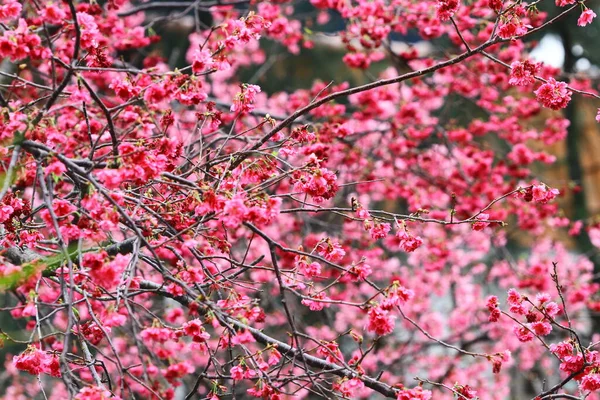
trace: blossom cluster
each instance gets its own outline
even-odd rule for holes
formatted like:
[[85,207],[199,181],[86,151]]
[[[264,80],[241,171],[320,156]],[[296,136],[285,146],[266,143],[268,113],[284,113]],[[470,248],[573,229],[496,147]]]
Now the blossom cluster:
[[[245,395],[270,400],[317,397],[368,398],[381,395],[391,399],[509,399],[515,372],[535,371],[541,383],[557,379],[555,392],[573,397],[576,390],[593,399],[600,389],[600,360],[587,324],[600,307],[594,264],[587,254],[577,255],[562,239],[600,248],[600,225],[594,218],[570,218],[568,202],[581,188],[552,174],[558,148],[574,126],[563,111],[585,98],[598,96],[593,81],[579,74],[568,78],[558,69],[532,59],[529,36],[556,23],[543,12],[534,12],[536,1],[376,0],[237,1],[184,3],[118,0],[21,2],[0,0],[0,55],[4,59],[0,95],[0,311],[23,330],[0,330],[0,344],[8,344],[1,399],[40,397],[77,400],[207,398],[211,400]],[[325,51],[335,80],[325,80],[328,69],[306,64],[313,48],[320,52],[330,36],[338,36],[341,52]],[[573,0],[556,0],[561,12],[577,14],[579,27],[595,23],[593,9]],[[286,69],[290,64],[316,80],[297,90]],[[415,36],[421,43],[398,46],[395,39]],[[430,42],[449,46],[442,51],[427,51]]]

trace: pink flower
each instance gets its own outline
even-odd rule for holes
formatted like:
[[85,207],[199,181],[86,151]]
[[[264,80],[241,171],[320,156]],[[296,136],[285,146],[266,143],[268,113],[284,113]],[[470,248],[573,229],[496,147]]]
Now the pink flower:
[[4,5],[0,6],[0,21],[6,21],[18,17],[22,9],[22,5],[18,1],[10,0],[6,1]]
[[228,228],[236,228],[240,226],[244,221],[248,213],[248,209],[244,202],[244,197],[238,194],[231,199],[226,201],[223,210],[223,224]]
[[596,16],[596,14],[589,8],[582,12],[577,22],[578,26],[582,27],[587,25],[591,23]]
[[183,325],[183,331],[186,336],[190,336],[194,342],[202,343],[209,339],[210,337],[209,333],[205,331],[204,326],[203,328],[202,323],[199,319],[195,319],[188,322]]
[[96,386],[92,387],[88,387],[81,389],[77,395],[75,396],[75,400],[121,400],[121,397],[113,396],[110,391]]
[[338,343],[334,342],[321,342],[321,345],[317,349],[317,354],[322,357],[328,362],[336,363],[340,360],[344,360],[344,357],[339,348]]
[[552,326],[549,323],[545,322],[535,322],[531,324],[531,328],[537,335],[541,336],[545,336],[549,334],[552,330]]
[[559,189],[551,189],[543,183],[539,185],[534,185],[532,189],[532,195],[534,200],[538,202],[543,204],[547,203],[555,198],[560,194]]
[[522,302],[522,297],[516,290],[512,288],[508,290],[508,296],[507,301],[510,305],[519,304]]
[[176,381],[175,380],[183,377],[194,372],[195,368],[187,361],[183,361],[183,362],[172,364],[168,367],[164,375],[168,382],[172,384]]
[[488,0],[488,4],[490,8],[497,12],[498,12],[502,9],[503,5],[503,0]]
[[317,249],[319,254],[320,255],[329,261],[333,262],[337,262],[342,260],[346,253],[345,251],[339,243],[335,243],[328,239],[319,244]]
[[[600,247],[600,227],[598,225],[590,227],[587,231],[592,244],[597,247]],[[0,220],[1,222],[1,218],[0,216]]]
[[574,349],[572,344],[567,342],[561,342],[559,343],[550,345],[550,351],[558,356],[559,358],[564,359],[565,357],[573,355],[573,351]]
[[459,393],[462,397],[462,398],[471,399],[476,399],[477,397],[477,391],[472,388],[468,385],[463,385],[465,386],[459,385],[458,384],[454,386],[454,390]]
[[597,374],[590,374],[583,377],[580,384],[582,389],[586,391],[595,391],[600,389],[600,374],[595,373]]
[[34,347],[29,347],[27,350],[18,356],[13,356],[13,363],[17,369],[27,372],[33,375],[39,375],[43,370],[43,363],[46,357],[46,353],[41,351]]
[[437,10],[436,14],[438,18],[442,21],[446,21],[450,19],[457,11],[460,6],[460,0],[439,0],[437,6]]
[[135,96],[139,95],[141,89],[137,87],[133,87],[130,81],[122,79],[115,78],[108,87],[113,89],[117,95],[123,100],[128,100]]
[[496,374],[500,373],[503,363],[505,363],[509,361],[511,357],[511,352],[507,350],[502,353],[498,353],[494,355],[494,356],[491,360],[493,369],[493,373]]
[[363,53],[357,52],[355,53],[346,53],[343,58],[343,62],[349,66],[353,68],[367,69],[371,65],[371,61],[368,56]]
[[370,229],[370,233],[373,239],[380,239],[385,238],[391,229],[391,228],[390,224],[386,223],[377,223]]
[[280,361],[282,357],[281,353],[275,349],[272,349],[267,362],[269,366],[277,365]]
[[380,336],[386,335],[392,332],[395,325],[394,320],[394,316],[389,315],[389,312],[384,310],[379,307],[371,308],[368,314],[369,319],[368,321],[367,330],[376,334]]
[[44,172],[46,176],[52,174],[57,177],[63,176],[61,175],[66,172],[66,168],[64,164],[63,163],[59,161],[55,161],[50,164],[46,167]]
[[58,356],[54,355],[52,356],[47,357],[44,363],[44,372],[49,375],[54,377],[61,378],[60,363]]
[[522,62],[516,61],[511,64],[511,72],[509,82],[509,84],[517,86],[526,86],[531,84],[535,82],[535,76],[539,71],[540,67],[540,63],[533,63],[528,60]]
[[313,197],[316,203],[321,202],[325,199],[329,199],[335,196],[339,188],[336,174],[326,168],[317,169],[309,174],[303,175],[298,183],[299,189]]
[[571,99],[571,91],[568,90],[566,83],[557,81],[553,78],[549,78],[546,83],[542,84],[535,92],[537,99],[543,106],[554,110],[558,110],[566,107]]
[[4,205],[0,206],[0,223],[2,223],[6,221],[11,217],[14,212],[15,211],[13,207],[9,205]]
[[568,232],[568,233],[570,236],[574,236],[579,235],[583,226],[583,222],[580,220],[574,222]]
[[472,224],[472,229],[476,231],[480,231],[482,230],[490,224],[490,223],[486,221],[489,219],[489,214],[483,213],[476,217],[477,221]]
[[352,276],[353,280],[357,281],[358,280],[365,280],[372,273],[372,269],[371,266],[363,262],[361,262],[357,264],[352,266],[351,271],[357,276]]
[[596,118],[595,118],[597,122],[599,122],[600,124],[600,107],[597,112]]
[[214,62],[212,58],[211,53],[205,49],[201,50],[196,48],[192,54],[192,71],[195,73],[201,73],[211,69],[214,67]]
[[320,311],[324,308],[330,306],[330,303],[317,300],[331,300],[323,293],[325,292],[321,292],[311,297],[315,300],[306,299],[302,299],[301,303],[306,306],[312,311]]
[[313,262],[309,264],[305,262],[302,262],[298,264],[303,274],[310,278],[317,276],[321,274],[321,265],[317,262]]
[[94,17],[84,12],[77,12],[77,20],[80,26],[81,34],[81,46],[86,49],[98,48],[99,44],[98,42],[100,35],[100,31],[98,30],[98,26]]
[[238,381],[243,379],[244,373],[244,369],[239,365],[232,367],[230,371],[232,377],[234,381]]
[[497,322],[499,319],[501,315],[500,309],[498,307],[498,298],[495,296],[489,296],[487,300],[486,305],[490,314],[489,318],[488,319],[489,322]]
[[549,302],[549,303],[545,305],[545,310],[547,314],[551,317],[553,317],[559,314],[560,310],[559,306],[554,302]]
[[40,16],[46,21],[52,23],[61,23],[67,16],[66,12],[61,8],[59,4],[50,3],[45,6],[45,8],[40,11]]
[[536,299],[540,305],[550,301],[551,300],[551,296],[547,293],[539,293],[536,295]]
[[510,306],[509,310],[512,313],[522,315],[527,315],[527,309],[523,303],[523,299],[521,295],[514,289],[510,289],[508,292],[508,296],[507,301]]
[[391,310],[393,307],[398,306],[412,299],[415,295],[414,291],[405,287],[401,285],[396,281],[392,285],[393,290],[389,293],[388,292],[388,297],[384,298],[380,306],[384,310]]
[[351,398],[356,397],[359,391],[365,387],[364,382],[357,378],[355,378],[348,380],[344,380],[340,385],[334,385],[334,388],[338,390],[343,396],[347,398]]
[[432,392],[428,390],[424,390],[422,387],[418,386],[417,387],[410,389],[403,388],[398,392],[397,396],[397,400],[430,400],[432,397]]
[[57,377],[61,377],[60,369],[60,365],[58,357],[54,355],[51,355],[33,346],[29,346],[28,349],[18,356],[13,356],[13,365],[19,370],[27,372],[33,375],[38,375],[43,372],[52,376]]
[[[367,219],[370,217],[370,213],[365,209],[359,206],[356,210],[356,213],[358,218]],[[600,108],[598,111],[600,116]]]
[[535,336],[534,335],[530,330],[523,326],[517,325],[514,328],[514,332],[520,342],[527,342],[533,340]]
[[151,346],[153,342],[154,343],[164,343],[175,338],[174,331],[168,328],[151,327],[141,331],[140,336],[144,342],[146,344]]
[[230,109],[231,112],[237,112],[246,113],[251,111],[255,108],[253,104],[256,98],[256,94],[260,93],[261,91],[260,87],[256,85],[250,84],[243,84],[241,87],[242,89],[235,97],[231,106]]
[[423,240],[418,236],[413,236],[408,232],[404,229],[400,229],[395,235],[401,240],[399,244],[401,249],[406,252],[412,252],[418,248],[423,244]]
[[520,21],[515,22],[515,20],[510,20],[512,21],[502,24],[498,30],[498,36],[504,39],[509,39],[517,37],[526,34],[528,30],[531,26],[525,25]]

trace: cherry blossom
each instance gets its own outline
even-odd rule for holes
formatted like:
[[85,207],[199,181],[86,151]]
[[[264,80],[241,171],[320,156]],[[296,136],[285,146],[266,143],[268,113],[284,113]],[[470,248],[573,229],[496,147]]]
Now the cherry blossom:
[[583,11],[579,18],[577,22],[578,26],[585,26],[591,23],[596,16],[596,14],[590,9],[585,9],[587,10]]
[[2,75],[0,94],[0,280],[3,320],[0,342],[6,353],[0,398],[149,399],[254,397],[264,399],[324,397],[414,399],[507,399],[514,395],[518,375],[531,377],[530,398],[598,396],[600,363],[595,325],[600,299],[593,251],[600,246],[600,225],[593,215],[572,215],[570,203],[586,185],[552,173],[573,126],[567,106],[598,98],[597,83],[583,71],[575,74],[535,61],[536,40],[563,22],[588,28],[596,14],[577,1],[348,0],[179,2],[6,0],[0,4]]

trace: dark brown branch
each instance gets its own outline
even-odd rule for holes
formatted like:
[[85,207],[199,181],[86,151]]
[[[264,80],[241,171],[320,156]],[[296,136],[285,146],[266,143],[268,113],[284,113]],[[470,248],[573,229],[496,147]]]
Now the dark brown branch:
[[[343,378],[358,378],[369,388],[389,398],[397,398],[397,391],[391,386],[365,375],[360,375],[356,372],[347,368],[304,353],[300,350],[274,338],[221,312],[215,305],[208,301],[204,301],[203,305],[210,309],[233,326],[241,330],[248,330],[258,342],[264,345],[269,345],[276,346],[278,350],[281,354],[297,358],[305,361],[307,365],[324,370],[324,371]],[[182,296],[175,296],[163,289],[161,285],[150,281],[142,281],[139,286],[144,289],[150,290],[158,295],[170,298],[187,307],[189,307],[195,300],[186,295]]]

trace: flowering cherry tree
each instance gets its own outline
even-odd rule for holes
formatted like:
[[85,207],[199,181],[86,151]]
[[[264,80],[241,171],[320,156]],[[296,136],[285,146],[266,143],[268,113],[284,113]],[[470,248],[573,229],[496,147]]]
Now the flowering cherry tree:
[[[575,15],[580,27],[592,23],[596,13],[582,0],[548,0],[311,0],[311,16],[293,11],[304,2],[228,0],[152,1],[3,0],[0,7],[1,105],[0,134],[0,289],[3,293],[3,314],[13,322],[1,326],[0,341],[8,351],[0,378],[4,399],[159,399],[282,398],[506,399],[525,375],[534,399],[598,399],[600,384],[599,336],[593,334],[593,313],[600,310],[593,264],[586,256],[573,254],[558,238],[586,234],[599,245],[597,224],[563,217],[559,199],[573,189],[564,182],[545,184],[535,171],[556,161],[547,147],[565,139],[569,122],[560,112],[575,98],[599,98],[589,79],[562,75],[560,70],[532,60],[530,36]],[[265,93],[257,84],[241,81],[239,71],[266,63],[264,41],[273,41],[292,54],[313,48],[313,37],[333,14],[343,17],[343,62],[371,79],[364,85],[318,81],[302,90]],[[193,15],[185,68],[172,68],[156,49],[161,42],[153,27]],[[425,54],[413,47],[396,52],[390,38],[416,31],[425,42],[446,43],[441,50]],[[472,105],[473,115],[455,119],[451,106],[458,97]],[[517,253],[510,241],[518,234],[527,236],[528,251]],[[551,3],[551,14],[536,10],[541,3]],[[376,77],[371,64],[387,65]],[[210,27],[199,15],[210,15]]]

